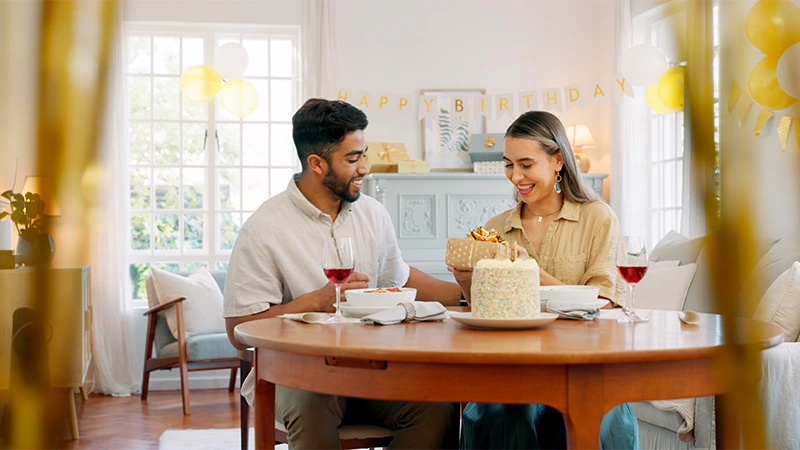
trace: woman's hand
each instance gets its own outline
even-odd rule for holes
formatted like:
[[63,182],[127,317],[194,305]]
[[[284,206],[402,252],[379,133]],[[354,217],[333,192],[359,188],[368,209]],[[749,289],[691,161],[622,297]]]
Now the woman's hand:
[[452,272],[455,279],[461,289],[465,299],[469,302],[470,300],[470,295],[472,279],[473,271],[471,270],[459,270],[452,267],[448,267],[448,271]]
[[515,249],[511,251],[516,251],[517,253],[516,259],[524,260],[526,259],[530,259],[530,256],[525,248],[515,242],[515,244],[514,242]]

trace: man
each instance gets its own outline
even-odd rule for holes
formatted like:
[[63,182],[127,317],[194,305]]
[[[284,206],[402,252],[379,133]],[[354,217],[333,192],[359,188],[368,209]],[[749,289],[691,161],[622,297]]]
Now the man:
[[[342,290],[373,287],[406,286],[416,288],[419,300],[438,300],[445,304],[458,305],[461,295],[459,285],[438,280],[408,266],[402,259],[388,211],[378,202],[367,196],[360,196],[361,182],[369,171],[365,158],[367,148],[364,132],[368,122],[364,113],[345,102],[310,99],[293,116],[293,138],[303,170],[290,181],[286,190],[265,202],[242,226],[231,256],[224,298],[226,323],[230,340],[239,348],[245,348],[233,337],[233,329],[238,323],[290,313],[317,311],[334,311],[335,287],[327,281],[322,269],[322,249],[325,242],[333,237],[353,237],[357,267]],[[367,421],[394,430],[392,448],[439,448],[451,425],[452,404],[412,403],[352,399],[313,393],[276,386],[276,416],[287,428],[290,448],[339,448],[338,427],[345,420]],[[252,404],[252,375],[245,383],[242,392]]]

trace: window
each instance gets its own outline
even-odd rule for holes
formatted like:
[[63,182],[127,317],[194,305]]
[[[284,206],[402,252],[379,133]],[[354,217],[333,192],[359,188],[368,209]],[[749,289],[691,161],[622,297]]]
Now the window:
[[[300,103],[300,83],[297,27],[226,28],[222,27],[189,27],[128,24],[126,30],[129,144],[127,157],[130,185],[128,258],[132,299],[146,299],[145,280],[152,265],[169,271],[190,271],[202,266],[212,269],[225,269],[240,226],[264,200],[282,191],[299,166],[291,135],[291,116]],[[215,49],[228,42],[239,42],[248,50],[249,64],[243,77],[255,86],[260,98],[256,111],[242,120],[222,109],[219,100],[201,104],[188,101],[180,92],[180,75],[186,68],[200,64],[212,65]]]

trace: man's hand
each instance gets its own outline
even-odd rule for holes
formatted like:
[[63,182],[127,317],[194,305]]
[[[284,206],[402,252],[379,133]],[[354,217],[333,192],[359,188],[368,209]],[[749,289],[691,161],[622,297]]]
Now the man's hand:
[[[314,302],[309,305],[308,311],[314,311],[335,312],[335,300],[336,302],[335,286],[330,282],[322,288],[314,293],[318,295],[310,296],[309,301]],[[370,280],[369,276],[363,273],[353,272],[346,283],[341,286],[342,296],[340,301],[345,301],[344,291],[352,289],[365,289],[369,287],[368,283]]]
[[448,272],[449,270],[453,274],[456,281],[461,288],[464,298],[468,301],[470,300],[470,296],[473,270],[459,270],[452,267],[448,267]]

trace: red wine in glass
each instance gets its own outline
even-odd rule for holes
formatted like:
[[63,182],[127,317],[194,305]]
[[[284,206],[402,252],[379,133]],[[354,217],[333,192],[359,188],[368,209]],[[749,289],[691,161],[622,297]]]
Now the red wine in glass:
[[325,275],[330,282],[335,285],[341,285],[345,283],[350,276],[354,270],[353,268],[333,268],[329,269],[324,269]]
[[627,282],[631,284],[635,284],[639,282],[643,278],[647,271],[648,267],[646,266],[618,266],[617,268],[618,272],[623,279]]

